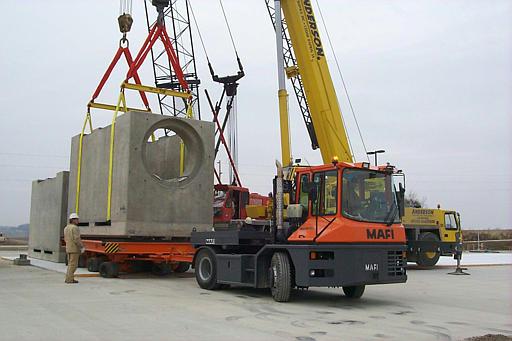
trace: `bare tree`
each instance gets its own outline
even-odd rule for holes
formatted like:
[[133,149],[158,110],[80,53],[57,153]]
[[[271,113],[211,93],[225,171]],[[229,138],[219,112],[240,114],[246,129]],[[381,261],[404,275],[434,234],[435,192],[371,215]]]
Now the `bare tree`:
[[420,199],[418,194],[414,191],[410,191],[406,194],[405,199],[405,206],[408,207],[420,208],[425,206],[426,202],[426,198],[424,197]]

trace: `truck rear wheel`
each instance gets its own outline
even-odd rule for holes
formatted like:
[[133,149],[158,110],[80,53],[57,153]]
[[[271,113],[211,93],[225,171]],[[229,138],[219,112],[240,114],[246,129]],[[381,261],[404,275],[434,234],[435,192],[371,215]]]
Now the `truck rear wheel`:
[[360,285],[362,286],[346,286],[342,287],[343,289],[343,291],[346,297],[356,299],[360,298],[363,294],[365,290],[365,285]]
[[[438,261],[440,257],[440,252],[434,251],[420,251],[418,253],[416,262],[419,266],[428,267],[433,267]],[[439,237],[435,234],[431,232],[425,232],[420,234],[419,239],[421,241],[439,242],[440,241]]]
[[283,252],[277,252],[272,256],[271,263],[271,274],[270,278],[271,282],[271,291],[273,299],[278,302],[288,302],[290,299],[292,285],[291,270],[291,266],[289,258],[287,254]]
[[99,270],[101,277],[108,278],[113,278],[118,277],[119,273],[119,264],[112,262],[104,262],[100,264]]
[[220,288],[220,286],[217,282],[217,265],[216,260],[215,253],[212,249],[208,248],[202,248],[198,253],[195,260],[195,270],[196,280],[199,286],[204,289],[210,290],[214,290]]

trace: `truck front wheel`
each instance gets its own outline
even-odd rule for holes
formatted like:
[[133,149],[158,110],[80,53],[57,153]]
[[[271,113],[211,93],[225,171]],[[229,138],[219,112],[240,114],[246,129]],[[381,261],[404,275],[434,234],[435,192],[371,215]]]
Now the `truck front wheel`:
[[343,289],[344,293],[346,297],[356,299],[360,298],[363,294],[365,289],[365,285],[360,285],[362,286],[344,286]]
[[[440,257],[440,252],[432,251],[420,251],[418,253],[416,262],[419,266],[428,267],[433,267],[438,261]],[[440,241],[439,237],[435,234],[431,232],[425,232],[420,234],[419,239],[421,241],[438,242]]]
[[271,263],[271,272],[270,276],[271,284],[271,291],[273,299],[278,302],[286,302],[290,300],[291,291],[292,285],[291,270],[291,266],[289,258],[287,254],[283,252],[277,252],[272,256]]
[[195,260],[195,270],[196,280],[199,286],[204,289],[210,290],[214,290],[219,288],[220,286],[217,282],[217,268],[216,259],[214,251],[209,248],[202,248],[198,253]]

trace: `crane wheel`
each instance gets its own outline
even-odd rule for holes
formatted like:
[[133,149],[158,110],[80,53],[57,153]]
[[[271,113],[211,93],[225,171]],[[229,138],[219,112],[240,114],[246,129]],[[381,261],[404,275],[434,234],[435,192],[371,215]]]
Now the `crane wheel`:
[[365,285],[362,285],[358,286],[345,286],[343,287],[343,291],[346,297],[353,299],[359,299],[363,294],[365,290]]
[[195,260],[195,270],[196,280],[199,286],[204,289],[211,290],[219,289],[221,286],[217,281],[217,264],[216,260],[215,253],[211,248],[202,248],[198,253]]
[[99,270],[101,277],[108,278],[113,278],[118,277],[119,273],[119,264],[112,262],[104,262],[99,266]]
[[183,273],[187,272],[190,268],[190,264],[185,262],[180,262],[173,268],[173,272],[178,273]]
[[278,302],[288,302],[290,298],[292,286],[291,270],[291,266],[289,258],[287,254],[283,252],[276,252],[272,257],[271,261],[270,276],[271,285],[270,286],[273,299]]
[[[440,257],[440,252],[436,252],[430,251],[426,252],[420,251],[417,255],[416,263],[420,266],[425,267],[433,267],[438,261]],[[427,241],[438,242],[440,241],[439,237],[435,234],[431,232],[425,232],[421,233],[418,239],[421,241]]]

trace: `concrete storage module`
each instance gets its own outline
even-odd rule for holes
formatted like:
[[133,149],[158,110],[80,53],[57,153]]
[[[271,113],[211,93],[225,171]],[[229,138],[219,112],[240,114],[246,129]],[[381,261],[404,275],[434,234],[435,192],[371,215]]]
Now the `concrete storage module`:
[[68,197],[69,171],[64,171],[57,174],[55,178],[51,178],[44,180],[33,180],[32,188],[29,234],[29,256],[35,258],[47,260],[55,262],[64,262],[66,255],[65,250],[61,243],[61,239],[63,235],[63,230],[66,224],[67,215]]
[[[79,212],[81,223],[86,225],[80,227],[82,235],[104,237],[157,237],[167,239],[190,236],[192,230],[202,231],[211,229],[213,217],[213,202],[214,134],[214,125],[208,122],[177,118],[141,112],[128,112],[117,119],[115,130],[110,219],[108,219],[108,193],[111,126],[95,130],[83,138],[79,201]],[[77,180],[79,145],[80,135],[72,138],[69,190],[68,212],[74,212],[77,195]],[[152,134],[158,130],[174,131],[176,135],[152,141]],[[180,176],[180,138],[185,145],[184,170]]]

